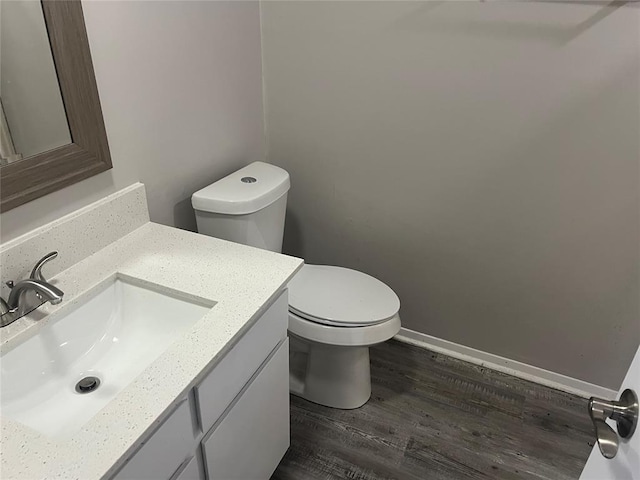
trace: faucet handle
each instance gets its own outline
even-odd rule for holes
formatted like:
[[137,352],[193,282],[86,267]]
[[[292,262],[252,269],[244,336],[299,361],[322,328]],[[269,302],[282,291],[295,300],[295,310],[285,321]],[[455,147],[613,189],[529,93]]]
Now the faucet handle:
[[46,282],[46,280],[42,274],[42,268],[45,264],[51,260],[55,259],[58,255],[58,251],[54,251],[49,253],[39,260],[33,268],[30,275],[30,278]]

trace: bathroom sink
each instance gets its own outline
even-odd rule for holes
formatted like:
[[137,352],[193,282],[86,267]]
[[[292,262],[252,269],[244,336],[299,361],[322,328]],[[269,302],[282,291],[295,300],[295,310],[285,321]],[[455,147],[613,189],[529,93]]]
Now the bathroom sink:
[[2,416],[12,419],[50,436],[61,436],[75,432],[117,395],[207,312],[215,303],[197,302],[179,295],[161,293],[135,284],[121,278],[112,278],[89,292],[80,304],[64,311],[34,336],[1,357],[0,400]]

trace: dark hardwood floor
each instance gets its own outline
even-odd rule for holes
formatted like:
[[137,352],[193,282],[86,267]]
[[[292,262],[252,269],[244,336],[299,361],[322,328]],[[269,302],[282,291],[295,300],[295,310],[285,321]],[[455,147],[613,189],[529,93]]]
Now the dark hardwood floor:
[[271,480],[334,479],[368,480],[373,479],[577,479],[593,446],[594,437],[587,411],[587,400],[397,341],[392,341],[371,348],[372,397],[366,405],[356,410],[339,410],[323,407],[291,396],[291,446]]

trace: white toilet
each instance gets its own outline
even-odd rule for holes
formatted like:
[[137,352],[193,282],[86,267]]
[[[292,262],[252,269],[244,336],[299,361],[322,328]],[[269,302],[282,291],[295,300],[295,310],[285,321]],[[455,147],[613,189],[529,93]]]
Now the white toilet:
[[[398,333],[401,325],[399,315],[400,302],[393,290],[375,278],[360,272],[342,267],[305,264],[289,284],[290,390],[294,394],[319,404],[342,409],[358,408],[367,402],[371,393],[369,361],[369,346],[386,341]],[[287,197],[290,182],[288,173],[281,168],[261,162],[255,162],[193,194],[192,199],[199,233],[281,253]]]

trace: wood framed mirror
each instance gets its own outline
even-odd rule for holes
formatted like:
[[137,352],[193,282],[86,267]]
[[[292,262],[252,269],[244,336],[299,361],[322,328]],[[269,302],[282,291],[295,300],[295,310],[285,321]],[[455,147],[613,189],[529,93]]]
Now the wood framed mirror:
[[0,169],[0,211],[3,212],[112,168],[111,160],[90,52],[81,4],[81,0],[42,0],[42,8],[53,59],[69,128],[71,143],[4,165]]

